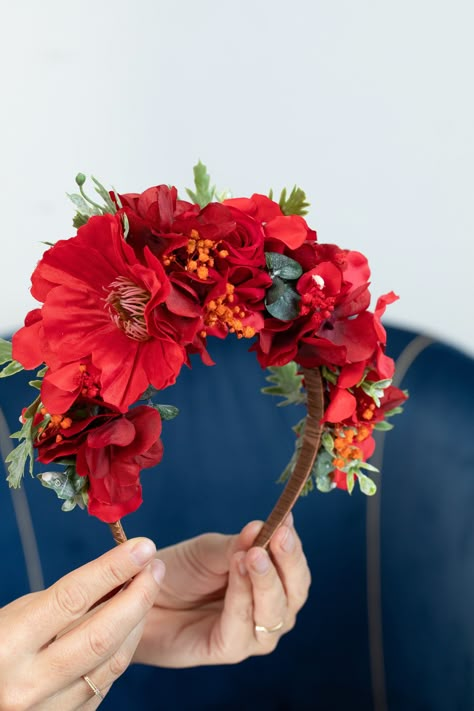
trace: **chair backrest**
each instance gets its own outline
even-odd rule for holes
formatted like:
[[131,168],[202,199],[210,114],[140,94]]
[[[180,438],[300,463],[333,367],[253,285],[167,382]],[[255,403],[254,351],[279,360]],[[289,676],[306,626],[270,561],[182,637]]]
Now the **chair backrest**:
[[[180,670],[133,668],[114,685],[108,701],[111,708],[173,708],[196,711],[211,709],[291,709],[405,711],[420,709],[439,711],[474,708],[474,617],[470,610],[474,596],[474,475],[474,435],[469,414],[474,392],[474,366],[472,360],[438,342],[425,348],[408,370],[401,385],[410,389],[411,399],[386,438],[380,488],[382,496],[369,503],[358,493],[313,494],[297,503],[295,517],[313,573],[312,593],[295,629],[283,639],[273,656],[253,658],[237,666]],[[271,399],[258,394],[265,377],[244,343],[228,340],[212,344],[217,367],[209,369],[197,363],[181,374],[177,385],[164,392],[162,400],[180,407],[180,417],[164,425],[165,458],[159,468],[143,472],[144,506],[124,522],[128,535],[150,535],[160,547],[204,531],[235,532],[253,518],[265,518],[279,492],[274,482],[291,454],[294,440],[291,426],[302,413],[292,408],[276,408]],[[29,479],[25,483],[47,584],[111,546],[108,528],[81,512],[61,513],[56,497]],[[18,563],[20,546],[15,517],[4,487],[1,527],[3,540],[8,540],[0,603],[29,591],[27,577]],[[27,396],[26,378],[0,382],[0,401],[12,429]],[[413,340],[414,334],[392,328],[388,339],[395,358]],[[369,594],[373,609],[368,609],[367,550],[370,558]],[[372,544],[381,551],[379,568]]]

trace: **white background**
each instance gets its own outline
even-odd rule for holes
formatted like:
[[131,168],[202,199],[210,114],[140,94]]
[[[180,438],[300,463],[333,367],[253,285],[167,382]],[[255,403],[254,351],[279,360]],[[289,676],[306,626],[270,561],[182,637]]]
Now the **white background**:
[[192,164],[200,157],[207,163],[218,186],[242,195],[297,183],[305,188],[312,203],[310,222],[321,240],[364,251],[372,264],[374,296],[394,288],[402,299],[389,309],[389,321],[434,333],[474,354],[473,204],[474,142],[472,2],[428,0],[325,0],[237,0],[166,1],[162,0],[42,0],[1,2],[0,51],[2,103],[0,118],[0,206],[1,212],[0,333],[18,326],[33,302],[28,293],[29,276],[42,251],[40,243],[71,235],[72,210],[65,197],[77,171],[90,172],[121,191],[136,191],[161,182],[190,185]]

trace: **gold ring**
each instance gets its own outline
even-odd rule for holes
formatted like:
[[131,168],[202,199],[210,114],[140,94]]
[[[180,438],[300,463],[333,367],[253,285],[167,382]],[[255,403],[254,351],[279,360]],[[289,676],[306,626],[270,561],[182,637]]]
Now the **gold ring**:
[[102,700],[104,700],[104,696],[100,690],[95,684],[87,675],[83,675],[82,677],[94,694]]
[[263,632],[269,634],[275,633],[276,632],[283,628],[284,623],[285,622],[281,621],[279,623],[272,627],[268,627],[261,625],[259,625],[255,624],[254,628],[256,633],[257,632]]

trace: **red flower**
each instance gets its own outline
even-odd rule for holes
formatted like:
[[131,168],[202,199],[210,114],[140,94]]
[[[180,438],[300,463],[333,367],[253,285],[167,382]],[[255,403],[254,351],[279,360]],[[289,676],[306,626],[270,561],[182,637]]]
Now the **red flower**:
[[32,276],[32,295],[44,304],[39,315],[37,310],[28,316],[24,326],[13,338],[13,356],[29,369],[44,361],[53,371],[68,363],[79,363],[90,357],[94,366],[100,371],[101,394],[104,400],[124,411],[137,399],[150,383],[158,389],[174,383],[185,358],[185,345],[193,341],[201,323],[200,310],[193,302],[173,289],[159,260],[145,248],[142,263],[123,237],[121,221],[118,216],[105,215],[91,218],[74,238],[59,242],[45,253]]
[[254,194],[249,198],[236,198],[225,200],[223,204],[234,207],[249,215],[262,225],[265,234],[267,251],[280,251],[277,244],[280,244],[280,248],[285,246],[293,250],[299,247],[308,239],[316,240],[316,233],[310,229],[303,217],[296,215],[284,215],[279,205],[265,195]]
[[163,450],[162,444],[159,438],[161,431],[161,418],[156,410],[147,406],[139,406],[124,415],[117,417],[87,433],[85,440],[78,449],[76,467],[79,475],[89,477],[89,498],[88,509],[89,513],[108,523],[115,522],[125,515],[136,510],[142,504],[142,490],[139,478],[141,469],[154,466],[161,461]]
[[187,350],[205,352],[202,338],[208,335],[223,337],[233,331],[240,337],[252,337],[263,325],[264,296],[272,282],[266,270],[264,250],[264,233],[260,223],[240,210],[217,203],[211,203],[202,210],[197,206],[176,199],[176,189],[159,186],[146,191],[141,195],[120,195],[121,201],[130,226],[128,241],[140,255],[146,247],[161,260],[172,284],[180,294],[184,294],[203,308],[204,322],[201,334]]

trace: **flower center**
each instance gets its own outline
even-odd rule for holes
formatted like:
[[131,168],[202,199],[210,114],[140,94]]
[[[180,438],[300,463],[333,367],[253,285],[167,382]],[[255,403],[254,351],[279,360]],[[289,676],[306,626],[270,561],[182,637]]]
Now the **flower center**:
[[[185,250],[185,255],[180,255],[185,270],[197,275],[199,279],[207,280],[209,275],[209,269],[214,267],[216,257],[226,258],[229,254],[227,250],[220,248],[220,242],[210,239],[201,239],[198,230],[192,229]],[[164,260],[165,267],[170,265],[176,261],[176,255],[168,255]]]
[[110,290],[105,302],[111,318],[118,328],[124,332],[127,337],[137,341],[145,341],[150,339],[145,318],[145,308],[150,299],[150,293],[136,284],[128,278],[120,275],[116,280],[109,285]]
[[[231,333],[235,333],[239,339],[244,338],[252,338],[255,334],[255,328],[243,325],[242,320],[248,315],[240,305],[232,305],[234,301],[234,284],[226,283],[226,294],[216,299],[211,300],[206,304],[204,321],[205,325],[212,328],[221,325]],[[206,336],[205,330],[201,335]]]

